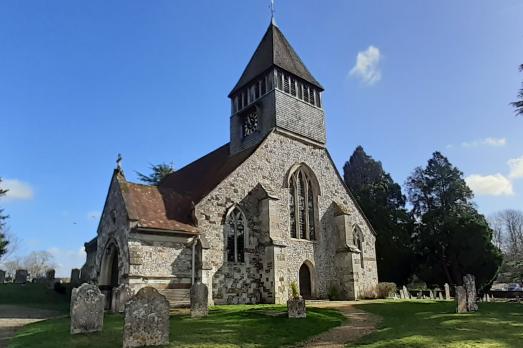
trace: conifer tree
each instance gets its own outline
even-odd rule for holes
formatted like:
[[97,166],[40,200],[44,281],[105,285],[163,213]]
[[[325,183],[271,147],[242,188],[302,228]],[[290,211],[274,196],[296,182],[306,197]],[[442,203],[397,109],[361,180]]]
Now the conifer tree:
[[153,185],[158,186],[162,179],[174,172],[174,167],[172,163],[169,164],[165,163],[159,163],[161,164],[152,165],[150,166],[151,174],[147,175],[137,172],[139,180],[149,185]]
[[[523,87],[522,87],[519,92],[518,95],[519,100],[516,101],[510,104],[515,108],[516,114],[521,115],[523,115]],[[520,67],[520,71],[523,71],[523,64],[521,64]]]
[[[7,247],[9,243],[5,234],[5,220],[6,220],[8,216],[3,214],[4,209],[0,209],[0,258],[5,254],[7,253]],[[0,177],[0,198],[6,194],[8,190],[6,189],[2,189],[2,180]]]

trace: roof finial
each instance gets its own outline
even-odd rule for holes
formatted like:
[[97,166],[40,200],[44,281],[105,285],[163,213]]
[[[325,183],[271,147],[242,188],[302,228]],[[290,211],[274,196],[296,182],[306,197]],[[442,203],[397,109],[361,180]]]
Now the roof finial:
[[122,159],[123,159],[121,154],[119,153],[118,152],[116,163],[117,166],[116,169],[118,172],[123,173],[123,170],[121,165]]
[[275,14],[275,5],[274,0],[271,0],[270,8],[271,12],[271,23],[274,25],[276,25]]

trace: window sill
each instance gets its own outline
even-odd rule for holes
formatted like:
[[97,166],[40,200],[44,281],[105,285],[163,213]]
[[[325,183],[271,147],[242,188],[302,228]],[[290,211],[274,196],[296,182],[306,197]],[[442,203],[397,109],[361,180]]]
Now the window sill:
[[316,244],[320,242],[317,240],[311,240],[298,238],[290,237],[291,241],[295,241],[311,243]]

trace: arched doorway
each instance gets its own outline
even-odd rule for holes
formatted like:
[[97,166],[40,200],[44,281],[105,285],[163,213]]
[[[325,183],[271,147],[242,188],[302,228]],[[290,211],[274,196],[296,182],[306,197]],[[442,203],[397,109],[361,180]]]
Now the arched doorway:
[[304,263],[300,268],[299,273],[299,282],[300,292],[301,296],[305,299],[310,299],[312,296],[312,288],[311,273],[310,269],[307,264]]
[[108,244],[103,255],[101,263],[100,274],[98,282],[100,289],[105,296],[105,308],[110,310],[111,306],[112,294],[114,288],[118,287],[119,283],[119,254],[117,244],[113,242]]

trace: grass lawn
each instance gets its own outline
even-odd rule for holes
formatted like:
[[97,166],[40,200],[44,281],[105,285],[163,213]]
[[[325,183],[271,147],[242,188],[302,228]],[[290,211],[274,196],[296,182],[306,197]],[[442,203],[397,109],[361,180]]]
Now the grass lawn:
[[455,314],[455,302],[431,301],[383,301],[379,303],[358,304],[358,308],[381,316],[383,320],[379,325],[378,331],[362,339],[356,346],[369,347],[439,347],[482,347],[523,347],[523,305],[512,303],[479,303],[479,313]]
[[[307,319],[292,319],[277,314],[286,312],[286,307],[270,305],[236,305],[234,306],[218,306],[211,309],[207,318],[203,319],[192,319],[187,315],[173,315],[170,320],[171,330],[171,347],[279,347],[296,343],[324,331],[341,324],[344,320],[344,316],[335,310],[308,308]],[[16,337],[11,342],[9,347],[58,347],[62,348],[73,347],[94,347],[98,348],[111,347],[118,347],[122,345],[122,333],[123,319],[121,315],[113,314],[106,314],[104,321],[104,328],[102,333],[70,336],[69,331],[69,318],[50,320],[29,325],[17,333]]]
[[48,289],[45,285],[28,283],[26,284],[15,284],[9,283],[7,284],[0,284],[0,304],[15,305],[61,311],[62,312],[68,312],[69,308],[69,299],[63,294],[58,293],[52,289]]

